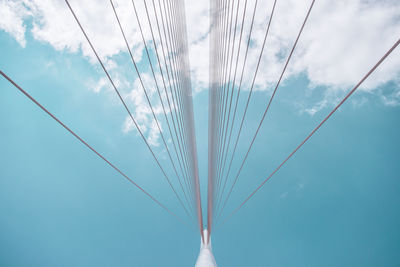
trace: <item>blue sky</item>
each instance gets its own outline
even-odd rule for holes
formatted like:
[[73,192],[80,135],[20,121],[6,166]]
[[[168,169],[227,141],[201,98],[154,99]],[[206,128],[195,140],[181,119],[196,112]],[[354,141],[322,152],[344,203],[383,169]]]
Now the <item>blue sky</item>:
[[[213,246],[215,258],[220,266],[398,266],[400,262],[397,256],[400,242],[399,173],[400,130],[399,125],[400,107],[396,100],[399,75],[386,76],[381,74],[362,91],[356,93],[270,181],[229,221],[213,233]],[[47,116],[4,79],[0,79],[1,164],[0,173],[0,266],[192,266],[197,256],[200,241],[195,228],[186,227],[157,206]],[[96,63],[78,50],[73,53],[67,49],[56,49],[53,43],[40,40],[31,33],[32,24],[26,22],[25,46],[5,31],[0,31],[0,68],[48,109],[145,188],[183,217],[183,213],[143,142],[134,130],[126,130],[126,114],[115,94],[104,84],[97,93],[94,87],[104,76]],[[351,88],[351,80],[342,81],[340,89],[334,90],[320,82],[312,72],[292,70],[277,94],[227,208],[232,210],[290,153],[331,109],[335,101]],[[205,208],[207,157],[208,93],[200,76],[194,77],[194,108],[203,202]],[[234,167],[238,164],[258,123],[271,91],[258,89],[253,97]],[[127,97],[135,76],[130,76],[130,63],[126,52],[119,52],[111,57],[118,66],[115,70],[129,82],[124,91]],[[163,159],[163,165],[168,166],[165,151],[159,146],[154,146]],[[397,52],[391,62],[393,66],[399,65]],[[141,69],[147,69],[146,61],[141,61]],[[361,78],[355,69],[353,80]],[[384,49],[376,53],[376,58],[384,53]],[[194,64],[194,69],[199,71],[201,65]],[[131,101],[132,108],[140,114]]]

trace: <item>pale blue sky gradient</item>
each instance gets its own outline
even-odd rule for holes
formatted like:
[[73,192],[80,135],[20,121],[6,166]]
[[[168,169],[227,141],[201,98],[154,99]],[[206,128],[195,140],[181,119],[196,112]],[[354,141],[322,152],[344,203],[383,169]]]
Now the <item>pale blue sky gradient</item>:
[[[274,177],[255,196],[240,212],[213,234],[213,245],[216,262],[223,266],[399,266],[400,230],[400,174],[399,154],[400,148],[400,107],[386,107],[376,95],[357,92]],[[156,205],[81,144],[2,78],[0,82],[0,266],[192,266],[197,256],[200,241],[195,228],[187,228]],[[0,32],[0,68],[48,109],[140,184],[180,215],[184,215],[143,142],[135,132],[124,134],[121,127],[127,114],[113,93],[103,91],[97,94],[87,87],[88,78],[99,79],[103,73],[78,54],[61,53],[27,36],[27,45],[24,49],[8,34]],[[321,87],[310,91],[306,76],[297,76],[284,83],[277,95],[227,208],[232,210],[281,162],[330,110],[330,106],[311,116],[298,108],[303,104],[309,105],[321,99]],[[207,162],[208,92],[202,91],[194,96],[195,119],[203,202],[205,208]],[[238,151],[241,158],[256,127],[269,96],[264,92],[255,92]],[[382,90],[392,90],[393,84],[383,85]],[[163,164],[167,166],[165,154]]]

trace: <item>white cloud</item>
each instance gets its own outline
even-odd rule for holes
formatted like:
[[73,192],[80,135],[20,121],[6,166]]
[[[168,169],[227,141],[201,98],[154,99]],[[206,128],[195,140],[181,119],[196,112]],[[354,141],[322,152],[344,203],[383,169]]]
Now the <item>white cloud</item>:
[[191,68],[191,73],[193,88],[194,92],[203,90],[208,87],[209,65],[209,1],[186,1],[186,16],[188,33],[189,51],[189,57]]
[[384,103],[389,106],[396,107],[396,106],[400,106],[400,90],[397,89],[400,87],[400,83],[398,82],[394,84],[394,88],[388,92],[384,93],[380,93],[383,103]]
[[[388,49],[400,35],[400,1],[381,1],[357,0],[353,1],[339,0],[335,1],[317,0],[286,74],[284,80],[299,74],[307,74],[311,87],[320,86],[326,87],[328,97],[310,107],[305,107],[311,115],[331,103],[329,97],[335,91],[349,90]],[[94,56],[64,1],[60,0],[22,0],[10,1],[0,0],[0,28],[14,37],[22,46],[26,45],[25,35],[28,28],[35,39],[49,44],[57,50],[75,53],[80,52],[93,63],[97,65]],[[278,0],[264,54],[256,81],[256,90],[271,90],[275,84],[311,1]],[[119,69],[112,57],[127,51],[109,1],[71,0],[71,4],[108,69]],[[193,1],[185,0],[192,82],[195,91],[203,90],[208,87],[209,13],[209,1]],[[379,90],[379,87],[398,78],[400,73],[400,49],[397,49],[362,86],[361,90],[376,94],[386,105],[395,106],[400,103],[398,88],[389,94]],[[267,0],[259,0],[250,50],[245,72],[243,89],[248,90],[254,72],[273,1]],[[130,0],[114,0],[116,8],[137,62],[141,62],[144,56],[143,45]],[[255,0],[248,0],[238,71],[241,69],[250,22]],[[148,45],[152,48],[150,31],[142,1],[135,1]],[[244,1],[240,1],[239,16],[235,48],[238,40]],[[148,5],[154,31],[156,26],[152,2],[148,1]],[[138,115],[142,114],[146,108],[139,107]],[[237,10],[235,1],[234,14]],[[137,103],[146,106],[148,103]],[[33,27],[27,27],[29,22]],[[161,11],[157,8],[158,16]]]
[[[109,0],[96,1],[92,0],[71,0],[70,3],[106,68],[110,73],[117,88],[122,92],[129,103],[129,107],[149,143],[154,146],[158,146],[159,137],[160,133],[152,115],[141,86],[137,78],[133,83],[129,81],[130,77],[125,77],[120,73],[127,73],[123,66],[119,66],[115,57],[123,52],[128,53]],[[72,53],[80,53],[100,70],[97,60],[66,4],[63,0],[26,0],[8,1],[0,0],[0,14],[2,18],[0,22],[0,28],[13,36],[22,46],[26,45],[25,36],[28,28],[33,38],[41,42],[50,44],[55,50]],[[141,64],[144,47],[131,0],[114,0],[115,7],[137,64]],[[163,112],[155,90],[154,78],[143,72],[142,77],[157,117]],[[154,47],[150,43],[151,37],[144,6],[142,1],[135,1],[136,6],[144,32],[145,39],[148,43],[149,48]],[[92,77],[86,82],[87,86],[96,93],[112,89],[108,80],[105,76],[95,81]],[[129,116],[123,126],[123,131],[126,133],[131,131],[134,127]],[[152,26],[156,25],[152,5],[148,4]],[[132,65],[129,74],[137,77]],[[156,73],[160,87],[162,83],[158,73]],[[26,24],[32,25],[27,27]]]
[[[302,73],[306,74],[312,87],[321,86],[327,87],[328,91],[347,90],[356,84],[361,78],[395,42],[400,35],[400,1],[349,1],[341,0],[337,1],[317,0],[315,4],[284,78],[284,80]],[[276,83],[311,1],[278,0],[271,27],[255,85],[255,90],[272,90]],[[198,26],[206,23],[207,12],[201,12],[207,9],[208,1],[196,1],[204,2],[197,13],[188,4],[188,26],[197,30],[198,34],[193,33],[189,35],[192,49],[191,54],[192,76],[198,85],[205,86],[208,82],[208,57],[204,56],[208,51],[208,38],[203,37],[206,30]],[[248,90],[254,73],[272,6],[273,1],[260,0],[257,8],[251,46],[245,70],[243,90]],[[377,91],[379,87],[399,76],[400,72],[400,49],[397,49],[377,70],[363,85],[360,90],[370,92]],[[248,1],[243,37],[241,47],[241,58],[239,62],[239,70],[241,70],[254,5],[254,1]],[[312,114],[325,106],[330,105],[329,99],[324,99],[315,107],[309,108],[308,112]],[[397,100],[392,94],[391,101],[383,101],[390,105]],[[239,7],[240,21],[244,3]],[[239,37],[240,24],[236,36]]]
[[304,106],[300,109],[300,113],[304,112],[312,116],[323,109],[332,105],[337,105],[341,100],[344,96],[344,91],[342,90],[325,90],[323,93],[322,98],[318,101],[316,103],[312,103],[310,107]]
[[0,1],[0,28],[8,33],[13,36],[22,47],[25,47],[26,43],[25,36],[26,27],[24,23],[24,19],[30,14],[26,9],[21,2],[4,1]]
[[108,82],[107,78],[103,77],[104,78],[100,78],[97,82],[92,81],[88,83],[88,87],[92,89],[94,91],[92,92],[98,93],[105,87],[109,85],[109,80]]
[[[75,53],[81,51],[83,55],[90,58],[94,64],[96,62],[94,55],[74,19],[65,2],[61,0],[20,0],[12,1],[0,0],[0,13],[2,17],[0,21],[0,28],[13,35],[23,47],[26,42],[25,38],[26,30],[26,21],[31,20],[32,27],[31,30],[32,35],[36,40],[48,43],[57,50]],[[81,1],[72,0],[70,3],[90,38],[102,60],[127,50],[124,42],[109,1],[79,0]],[[134,13],[131,1],[121,1],[115,0],[115,6],[128,40],[133,50],[136,60],[140,62],[143,48],[137,24],[132,22]],[[143,15],[143,5],[137,4],[138,12]]]
[[[155,146],[159,146],[160,131],[159,130],[156,122],[154,119],[152,111],[148,103],[139,78],[136,78],[132,86],[127,84],[129,88],[128,92],[124,98],[129,107],[135,107],[132,115],[138,124],[140,129],[145,136],[150,145]],[[158,120],[161,131],[164,132],[160,121],[160,117],[164,114],[154,82],[154,78],[145,72],[141,77],[152,106],[154,113]],[[123,133],[128,133],[136,129],[129,115],[127,115],[123,128]],[[166,111],[168,115],[169,110]]]
[[[298,55],[294,60],[293,71],[298,72],[305,71],[313,84],[340,88],[354,86],[361,78],[397,40],[400,35],[400,2],[389,3],[366,1],[325,1],[317,2],[302,40]],[[363,85],[361,89],[369,91],[399,75],[400,65],[400,54],[398,49],[387,60]]]

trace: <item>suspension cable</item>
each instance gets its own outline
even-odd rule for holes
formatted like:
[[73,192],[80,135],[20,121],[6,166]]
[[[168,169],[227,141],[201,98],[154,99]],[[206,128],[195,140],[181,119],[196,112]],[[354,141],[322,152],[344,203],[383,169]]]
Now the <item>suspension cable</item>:
[[[113,2],[114,1],[110,0],[111,5],[115,16],[117,21],[127,48],[135,70],[139,80],[152,114],[163,143],[174,171],[178,179],[180,186],[188,205],[190,210],[190,203],[188,199],[182,184],[180,177],[178,173],[167,144],[163,133],[162,132],[160,125],[156,116],[152,105],[145,87],[140,73],[135,61],[124,31],[121,24]],[[153,74],[157,90],[159,93],[159,89],[158,85],[151,62],[147,49],[139,20],[138,19],[140,33],[141,31],[143,40]]]
[[[144,4],[147,18],[150,29],[151,34],[155,52],[163,84],[165,97],[166,97],[169,111],[170,111],[171,119],[173,126],[174,131],[174,135],[177,141],[177,145],[176,145],[168,118],[165,118],[167,122],[168,127],[178,160],[183,177],[185,177],[185,182],[188,192],[191,192],[189,178],[187,170],[185,164],[186,157],[184,157],[178,135],[173,115],[174,114],[172,110],[170,100],[168,95],[166,81],[161,63],[160,57],[158,52],[157,45],[154,35],[153,28],[150,18],[148,8],[145,0],[143,0]],[[193,204],[193,198],[192,201],[192,209],[194,209]],[[162,97],[159,91],[160,100]],[[177,151],[179,150],[179,156]],[[161,104],[163,102],[161,99]],[[164,111],[166,109],[163,107]],[[192,197],[192,194],[189,195]],[[161,39],[160,42],[161,44]]]
[[17,84],[9,77],[2,71],[0,69],[0,74],[6,79],[35,104],[69,132],[83,144],[93,152],[110,166],[120,174],[132,184],[145,194],[153,201],[158,205],[165,210],[170,214],[186,225],[183,220],[174,213],[154,197],[135,182],[128,176],[117,167],[101,154],[90,145],[82,138],[71,129],[67,126],[54,115],[43,106],[34,98]]
[[[262,118],[254,135],[251,142],[249,147],[243,159],[239,169],[236,175],[233,183],[225,200],[223,207],[221,210],[221,215],[223,209],[228,201],[231,194],[240,174],[243,167],[246,161],[250,151],[258,134],[262,124],[264,120],[271,103],[280,84],[282,78],[286,70],[297,44],[306,23],[308,19],[315,2],[315,0],[313,0],[309,8],[306,16],[301,27],[293,46],[287,59],[278,81],[275,87],[274,91],[264,112]],[[259,59],[256,70],[256,72],[253,79],[250,93],[251,93],[253,88],[258,69],[260,61]],[[247,110],[247,106],[249,102],[251,95],[249,94],[248,102],[246,104],[246,112]],[[242,124],[245,117],[245,113],[243,117]],[[264,43],[265,45],[265,38]],[[274,6],[275,9],[275,3]]]
[[244,206],[247,202],[275,173],[295,154],[314,134],[337,110],[341,106],[360,86],[378,67],[397,47],[400,43],[400,38],[394,44],[383,56],[363,77],[353,88],[340,102],[311,132],[289,155],[262,183],[226,218],[223,222],[224,223],[236,213],[240,208]]
[[70,5],[68,0],[64,0],[67,4],[77,23],[93,51],[101,66],[118,96],[123,105],[128,113],[131,119],[141,136],[147,147],[151,153],[157,164],[162,172],[170,187],[187,215],[188,216],[190,217],[189,213],[186,208],[181,199],[177,193],[174,187],[170,181],[165,171],[161,165],[157,157],[152,149],[149,144],[139,126],[136,121],[133,117],[130,111],[122,97],[120,93],[109,74],[91,42],[83,28],[80,22],[75,13]]

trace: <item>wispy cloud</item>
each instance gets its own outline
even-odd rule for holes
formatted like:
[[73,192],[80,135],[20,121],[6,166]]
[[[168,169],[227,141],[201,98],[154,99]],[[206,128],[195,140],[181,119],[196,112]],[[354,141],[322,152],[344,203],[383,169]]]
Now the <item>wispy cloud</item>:
[[[138,77],[132,84],[126,83],[127,89],[127,94],[124,96],[129,106],[135,107],[133,112],[133,116],[142,132],[146,136],[148,143],[154,146],[159,146],[160,131],[158,127],[163,131],[163,130],[160,120],[158,126],[154,119],[153,112],[158,120],[163,112],[164,112],[161,105],[158,94],[155,88],[154,80],[152,76],[144,72],[141,77],[146,89],[147,95],[152,105],[152,110],[149,105],[145,93]],[[122,128],[124,133],[128,133],[132,131],[136,131],[135,127],[129,115],[128,115]],[[170,112],[167,108],[166,113]]]
[[25,17],[26,18],[32,15],[26,8],[21,1],[16,2],[10,1],[0,1],[0,18],[1,16],[0,25],[0,29],[1,29],[13,36],[22,47],[26,47],[26,42],[25,35],[26,27],[24,21]]
[[94,91],[92,92],[99,93],[104,87],[108,86],[109,82],[106,78],[101,78],[97,81],[90,80],[87,84],[88,88],[90,88],[90,89]]

